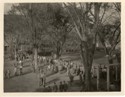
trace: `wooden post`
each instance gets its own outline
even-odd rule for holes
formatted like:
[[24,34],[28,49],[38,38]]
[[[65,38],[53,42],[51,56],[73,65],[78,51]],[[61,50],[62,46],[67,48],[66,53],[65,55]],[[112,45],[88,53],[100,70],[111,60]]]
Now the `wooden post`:
[[37,53],[37,48],[34,48],[34,60],[35,70],[37,70],[38,64],[38,53],[37,55],[38,51]]
[[109,91],[110,85],[110,67],[108,63],[107,68],[107,91]]
[[16,63],[17,53],[16,48],[17,48],[15,43],[15,61]]
[[116,65],[115,69],[116,67],[116,82],[118,79],[118,67]]
[[97,90],[99,90],[99,76],[100,70],[98,69],[100,69],[98,64],[97,69]]

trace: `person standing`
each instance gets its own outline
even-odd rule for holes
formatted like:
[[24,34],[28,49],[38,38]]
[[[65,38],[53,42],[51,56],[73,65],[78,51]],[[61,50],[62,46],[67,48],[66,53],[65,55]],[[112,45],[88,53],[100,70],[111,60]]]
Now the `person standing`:
[[39,86],[43,85],[43,75],[44,77],[42,70],[40,68],[39,73]]
[[47,92],[52,92],[52,88],[49,86],[48,85]]
[[68,74],[70,81],[70,85],[72,85],[74,78],[73,74],[72,76],[70,69],[68,73]]
[[72,68],[74,63],[72,62],[70,62],[70,67]]
[[77,75],[81,74],[80,73],[80,65],[77,69]]
[[54,81],[54,84],[52,90],[53,92],[57,92],[58,91],[58,87]]
[[18,65],[14,64],[14,76],[18,75],[17,74],[17,66]]
[[6,75],[9,80],[10,76],[10,71],[11,70],[7,69],[6,74]]
[[35,66],[34,62],[30,63],[32,64],[32,68],[34,73],[35,73]]
[[62,91],[67,92],[68,88],[68,86],[66,82],[64,80],[63,84],[64,86],[64,90]]
[[23,73],[23,64],[21,60],[19,62],[19,67],[20,75],[24,74]]
[[49,71],[51,69],[51,65],[49,64],[47,68]]
[[58,71],[58,67],[56,66],[54,66],[54,72],[57,73]]
[[84,83],[85,79],[85,71],[82,71],[82,83]]
[[65,84],[66,83],[62,82],[62,92],[65,92],[65,90],[64,87],[65,89]]
[[62,82],[60,82],[59,89],[60,92],[63,92],[63,87]]
[[70,64],[68,62],[67,69],[67,75],[69,75],[70,69]]
[[81,84],[83,81],[83,71],[81,71],[79,75],[79,78]]
[[46,82],[46,75],[43,71],[43,85],[45,88]]

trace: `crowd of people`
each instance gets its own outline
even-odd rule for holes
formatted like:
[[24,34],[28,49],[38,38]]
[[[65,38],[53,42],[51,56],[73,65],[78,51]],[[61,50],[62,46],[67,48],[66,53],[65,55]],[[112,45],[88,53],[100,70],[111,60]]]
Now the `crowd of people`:
[[[85,77],[85,75],[83,69],[81,69],[81,67],[77,64],[70,61],[67,61],[60,59],[56,60],[57,61],[53,60],[47,61],[47,70],[43,70],[43,68],[39,68],[39,86],[43,86],[44,89],[43,90],[51,92],[66,92],[68,89],[69,85],[73,85],[74,79],[74,77],[78,76],[79,78],[80,83],[84,83]],[[59,73],[64,70],[67,75],[69,79],[69,83],[67,85],[66,81],[62,81],[58,83],[60,84],[58,84],[55,82],[54,81],[53,86],[47,86],[46,83],[47,83],[46,81],[47,73],[45,73],[51,70],[54,70],[51,72],[54,72],[55,71],[55,67],[56,67],[56,71],[58,72],[55,73]]]
[[[69,85],[72,85],[74,81],[74,77],[77,76],[79,76],[80,83],[83,83],[84,82],[85,74],[84,76],[84,71],[79,68],[81,67],[77,64],[70,61],[66,61],[61,59],[52,59],[44,57],[40,59],[39,57],[40,60],[38,60],[38,68],[39,84],[40,88],[41,86],[43,87],[45,91],[56,92],[66,92],[68,89]],[[60,84],[57,84],[55,81],[52,86],[48,86],[46,85],[47,81],[46,80],[47,76],[47,72],[51,72],[49,71],[56,73],[60,73],[61,71],[65,71],[65,72],[67,75],[69,79],[69,83],[68,85],[66,81],[62,81],[58,83]],[[13,76],[15,76],[24,74],[23,70],[24,68],[24,66],[23,61],[19,60],[17,64],[14,64],[14,68],[13,71],[14,69],[13,73],[14,72]],[[34,62],[32,61],[31,65],[33,72],[36,72]],[[8,69],[6,73],[7,78],[10,78],[10,73],[11,73]],[[46,69],[44,68],[47,67]]]
[[6,78],[10,78],[12,76],[12,72],[13,74],[13,76],[22,75],[23,73],[23,63],[20,59],[20,62],[19,60],[17,64],[16,62],[13,66],[14,68],[13,67],[13,72],[8,69],[6,70],[5,71],[5,76]]
[[69,87],[68,83],[65,81],[60,81],[58,85],[55,81],[53,84],[54,85],[49,86],[51,85],[47,86],[43,86],[42,90],[39,91],[46,92],[67,92]]

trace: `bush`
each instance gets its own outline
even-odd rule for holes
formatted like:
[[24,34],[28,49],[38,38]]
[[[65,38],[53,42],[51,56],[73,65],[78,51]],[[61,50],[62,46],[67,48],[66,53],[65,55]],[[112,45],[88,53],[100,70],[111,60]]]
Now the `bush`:
[[39,52],[38,55],[41,56],[51,56],[51,52]]

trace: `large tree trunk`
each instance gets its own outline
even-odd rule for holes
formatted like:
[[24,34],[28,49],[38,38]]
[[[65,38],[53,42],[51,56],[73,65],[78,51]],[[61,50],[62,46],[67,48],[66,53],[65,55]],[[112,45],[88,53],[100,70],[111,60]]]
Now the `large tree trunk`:
[[[90,91],[91,89],[91,70],[93,58],[94,53],[93,55],[93,51],[90,51],[88,47],[87,42],[81,41],[81,52],[84,66],[85,74],[85,91]],[[93,49],[94,51],[94,48]]]
[[108,57],[109,67],[109,80],[110,78],[109,83],[109,87],[111,83],[112,84],[115,80],[115,69],[112,65],[111,67],[110,64],[113,64],[113,58],[110,54]]
[[57,47],[57,52],[56,53],[58,59],[61,55],[61,48],[59,47]]
[[38,49],[36,48],[34,48],[34,64],[35,70],[36,70],[38,66],[38,61],[37,63],[38,59],[37,61],[38,57]]
[[61,44],[58,42],[57,41],[56,53],[58,59],[61,55],[62,47],[61,49]]
[[85,70],[85,91],[90,91],[91,89],[91,68],[86,67]]

